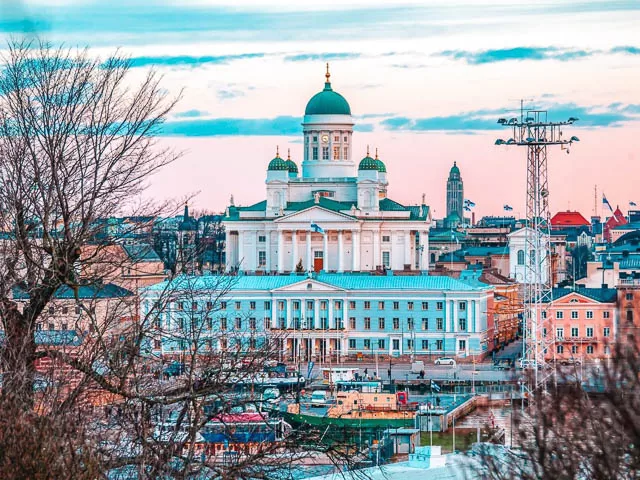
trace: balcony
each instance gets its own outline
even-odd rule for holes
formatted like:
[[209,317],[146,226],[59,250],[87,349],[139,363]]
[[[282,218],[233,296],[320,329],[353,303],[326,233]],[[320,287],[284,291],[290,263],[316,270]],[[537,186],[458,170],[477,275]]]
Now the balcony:
[[621,279],[623,278],[619,279],[619,286],[636,286],[640,287],[640,279],[629,278]]

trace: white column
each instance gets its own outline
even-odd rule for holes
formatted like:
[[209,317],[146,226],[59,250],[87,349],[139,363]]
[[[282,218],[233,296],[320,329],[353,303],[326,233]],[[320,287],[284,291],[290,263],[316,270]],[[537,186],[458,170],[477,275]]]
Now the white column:
[[278,247],[277,245],[278,250],[277,255],[278,253],[278,260],[277,269],[278,273],[284,273],[284,233],[281,229],[278,232]]
[[343,231],[339,229],[338,234],[338,266],[337,271],[340,273],[344,272],[344,250],[343,235]]
[[325,272],[329,270],[329,261],[328,240],[328,236],[329,232],[325,231],[323,235],[323,269]]
[[232,267],[234,263],[234,259],[235,249],[233,245],[231,240],[232,236],[230,230],[225,230],[225,247],[226,251],[225,264],[225,269],[228,273]]
[[277,307],[277,301],[274,297],[271,300],[271,324],[272,328],[279,328],[278,322]]
[[453,332],[458,332],[458,309],[457,300],[453,300],[452,302],[452,306],[453,328]]
[[412,268],[411,253],[411,232],[409,231],[405,231],[404,234],[404,264],[407,265],[407,264],[411,265],[410,269],[414,269]]
[[286,302],[286,324],[288,328],[292,328],[293,324],[292,323],[292,303],[291,299],[287,299]]
[[328,328],[332,328],[334,324],[333,315],[334,310],[333,310],[335,299],[329,297],[328,302],[328,316],[327,314],[328,322]]
[[343,324],[345,328],[345,331],[348,331],[349,327],[348,320],[349,322],[349,307],[347,297],[342,300],[343,301],[342,318]]
[[353,230],[352,233],[352,244],[353,262],[352,271],[360,271],[360,232]]
[[421,246],[419,261],[421,270],[428,270],[428,266],[429,262],[428,260],[429,256],[427,235],[427,231],[421,231],[419,235],[420,235],[420,248]]
[[474,332],[479,332],[480,330],[480,317],[481,313],[480,308],[480,302],[481,301],[478,300],[474,301],[475,306],[474,307],[475,312],[474,317]]
[[292,264],[291,271],[294,272],[299,259],[298,253],[297,236],[297,230],[293,230],[292,233]]
[[266,258],[265,267],[264,267],[266,271],[271,271],[271,247],[270,243],[271,231],[266,230],[268,231],[265,231],[265,254]]
[[319,328],[319,317],[320,313],[319,306],[319,299],[316,298],[314,301],[313,322],[313,328],[315,329]]
[[374,269],[381,264],[380,251],[380,234],[379,230],[373,231],[373,267]]
[[244,232],[242,231],[238,231],[238,265],[242,270],[246,269],[247,263],[244,259]]
[[306,236],[306,270],[308,271],[312,271],[313,269],[313,260],[312,256],[311,239],[312,236],[311,231],[307,231]]

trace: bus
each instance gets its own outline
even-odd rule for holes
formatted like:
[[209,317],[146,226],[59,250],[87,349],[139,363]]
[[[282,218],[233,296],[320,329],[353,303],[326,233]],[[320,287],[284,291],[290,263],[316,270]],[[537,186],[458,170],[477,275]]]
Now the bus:
[[328,384],[334,384],[340,381],[344,381],[349,382],[356,380],[356,376],[359,372],[359,368],[351,367],[333,367],[329,368],[323,368],[322,373],[323,383]]

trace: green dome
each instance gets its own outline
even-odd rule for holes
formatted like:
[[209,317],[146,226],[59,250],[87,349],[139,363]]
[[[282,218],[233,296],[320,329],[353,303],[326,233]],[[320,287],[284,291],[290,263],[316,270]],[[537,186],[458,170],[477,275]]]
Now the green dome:
[[291,173],[298,173],[298,168],[296,164],[292,160],[288,159],[285,163],[286,163],[288,170]]
[[377,166],[378,171],[382,173],[386,173],[387,172],[385,164],[380,160],[379,159],[375,159]]
[[278,153],[275,158],[272,159],[268,166],[268,170],[271,171],[288,171],[290,167],[286,161],[279,157]]
[[450,171],[450,174],[456,174],[460,175],[460,171],[458,167],[457,166],[456,162],[454,160],[454,164]]
[[329,74],[327,69],[325,86],[323,90],[312,97],[307,104],[305,111],[305,115],[328,115],[332,114],[345,115],[351,115],[350,106],[344,97],[338,93],[332,90],[331,84],[329,80]]
[[367,155],[367,156],[362,159],[359,164],[358,170],[379,170],[379,168],[378,161]]

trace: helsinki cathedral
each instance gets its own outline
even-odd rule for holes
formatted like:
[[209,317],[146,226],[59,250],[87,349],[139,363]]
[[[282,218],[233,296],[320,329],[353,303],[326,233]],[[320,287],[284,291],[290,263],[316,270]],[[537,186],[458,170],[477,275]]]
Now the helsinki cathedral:
[[427,271],[429,267],[428,233],[431,223],[430,211],[423,197],[421,205],[405,206],[387,197],[387,168],[376,153],[369,152],[357,163],[352,159],[358,156],[352,147],[354,121],[348,101],[333,89],[327,64],[325,87],[308,101],[302,125],[304,152],[300,167],[287,153],[286,159],[277,150],[275,157],[268,163],[266,179],[266,199],[251,206],[235,206],[232,198],[223,220],[226,231],[227,269],[274,274],[296,271],[355,272],[392,270],[397,271]]

